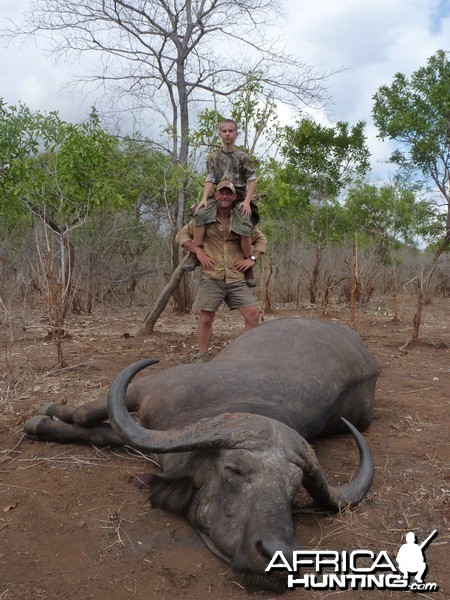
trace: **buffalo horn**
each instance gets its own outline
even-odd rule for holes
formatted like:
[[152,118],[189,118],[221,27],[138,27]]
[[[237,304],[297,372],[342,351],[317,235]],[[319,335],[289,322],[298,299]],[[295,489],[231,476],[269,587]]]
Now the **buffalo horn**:
[[308,492],[322,507],[326,507],[332,510],[341,510],[348,506],[355,506],[364,498],[371,486],[374,474],[374,466],[371,451],[360,432],[346,419],[342,418],[354,437],[358,445],[360,461],[357,473],[349,483],[341,486],[329,486],[325,479],[323,472],[313,451],[309,444],[302,444],[299,454],[301,458],[304,475],[303,485]]
[[137,449],[147,452],[165,453],[189,451],[201,448],[212,447],[226,447],[230,448],[249,447],[252,441],[264,436],[269,437],[271,428],[270,420],[258,415],[242,414],[238,413],[228,414],[222,414],[212,418],[206,418],[176,430],[152,430],[145,428],[132,418],[128,412],[125,401],[127,387],[134,376],[144,368],[159,361],[152,359],[146,359],[137,362],[124,369],[113,381],[108,394],[107,405],[109,418],[113,428],[125,443]]

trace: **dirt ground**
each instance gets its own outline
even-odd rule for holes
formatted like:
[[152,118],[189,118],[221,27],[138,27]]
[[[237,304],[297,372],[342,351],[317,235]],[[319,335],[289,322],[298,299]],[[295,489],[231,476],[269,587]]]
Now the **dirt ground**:
[[[68,323],[64,351],[69,367],[62,371],[52,371],[56,353],[46,334],[45,322],[36,315],[27,315],[19,329],[3,330],[0,364],[3,372],[0,406],[0,600],[110,600],[255,599],[268,600],[274,593],[246,591],[237,577],[205,548],[195,533],[183,519],[151,507],[144,491],[137,489],[133,476],[156,468],[142,456],[123,451],[30,441],[22,434],[22,424],[43,402],[62,401],[79,404],[106,393],[110,380],[127,364],[148,356],[161,360],[154,370],[189,361],[195,342],[196,316],[163,315],[153,335],[144,338],[133,335],[147,313],[145,307],[72,317]],[[377,388],[375,418],[365,436],[373,452],[376,469],[374,484],[366,499],[354,510],[335,515],[299,515],[295,517],[296,533],[308,549],[387,551],[394,558],[408,531],[414,531],[420,542],[436,528],[438,534],[425,553],[429,570],[425,581],[438,583],[439,591],[417,592],[417,596],[439,600],[450,597],[448,520],[448,490],[450,365],[450,301],[441,298],[425,308],[421,330],[422,340],[416,347],[401,348],[410,336],[414,303],[408,298],[401,300],[401,321],[393,322],[388,300],[360,308],[356,328],[383,369]],[[358,457],[352,441],[347,436],[317,441],[314,446],[331,484],[349,480]],[[320,599],[336,596],[348,600],[405,597],[405,591],[295,591],[284,597]],[[214,332],[214,354],[242,331],[240,318],[225,311],[219,313]],[[326,316],[311,308],[282,307],[265,319],[299,316],[349,323],[349,311],[335,308]]]

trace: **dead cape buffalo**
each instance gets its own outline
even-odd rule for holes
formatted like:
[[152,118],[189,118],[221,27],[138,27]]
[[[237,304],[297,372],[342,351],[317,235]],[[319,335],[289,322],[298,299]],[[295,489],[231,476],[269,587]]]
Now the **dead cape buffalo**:
[[[112,384],[107,400],[98,400],[76,408],[55,403],[43,407],[25,425],[25,431],[34,438],[62,442],[84,442],[100,445],[128,445],[145,452],[156,453],[162,472],[151,475],[150,496],[152,504],[186,516],[208,547],[236,571],[244,574],[244,581],[258,581],[257,586],[272,587],[273,578],[263,573],[275,551],[283,551],[286,557],[301,545],[294,536],[292,510],[295,497],[303,486],[319,507],[333,512],[359,503],[369,490],[374,475],[370,450],[359,432],[371,423],[375,386],[380,369],[357,334],[347,327],[311,319],[287,318],[270,321],[238,337],[208,363],[180,365],[130,382],[137,373],[157,360],[144,360],[131,365],[119,374]],[[354,478],[346,485],[335,487],[328,485],[314,452],[306,440],[350,431],[359,446],[360,466]],[[139,411],[138,422],[128,412]]]

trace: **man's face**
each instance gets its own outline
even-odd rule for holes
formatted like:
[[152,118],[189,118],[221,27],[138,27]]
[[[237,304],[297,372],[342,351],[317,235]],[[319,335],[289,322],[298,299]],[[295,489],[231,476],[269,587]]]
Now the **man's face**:
[[223,208],[227,208],[232,206],[236,198],[236,194],[232,192],[229,188],[221,188],[220,190],[216,191],[215,195],[217,203]]
[[229,146],[230,145],[234,145],[236,139],[238,134],[235,125],[232,123],[226,123],[221,124],[219,132],[219,136],[224,144]]

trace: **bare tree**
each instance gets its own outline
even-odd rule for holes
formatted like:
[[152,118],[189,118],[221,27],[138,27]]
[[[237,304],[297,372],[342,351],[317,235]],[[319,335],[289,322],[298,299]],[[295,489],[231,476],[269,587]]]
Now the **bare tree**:
[[[171,137],[169,150],[174,161],[183,167],[187,164],[189,151],[189,122],[192,102],[206,101],[210,95],[228,97],[241,88],[249,78],[257,76],[276,97],[292,103],[317,104],[325,99],[324,75],[315,73],[311,67],[285,53],[276,42],[268,42],[264,36],[265,29],[280,15],[279,2],[275,0],[32,0],[23,22],[9,31],[9,36],[30,35],[47,38],[50,49],[58,55],[100,53],[99,71],[90,78],[106,86],[120,87],[121,91],[137,99],[141,107],[150,107],[162,115]],[[185,205],[185,181],[180,181],[176,227],[182,224]]]
[[[39,211],[29,205],[31,212],[39,218],[44,227],[40,236],[35,228],[36,240],[36,247],[38,259],[38,271],[36,275],[36,284],[41,294],[51,329],[50,334],[56,346],[58,361],[58,369],[67,366],[63,356],[63,349],[62,342],[64,334],[64,323],[71,305],[72,295],[72,279],[74,258],[72,245],[70,239],[70,234],[73,229],[83,224],[84,219],[80,217],[75,218],[61,227],[43,211]],[[61,195],[61,206],[63,211],[64,199]]]
[[[120,90],[120,98],[132,99],[135,108],[151,109],[159,114],[169,136],[167,148],[175,164],[179,165],[177,202],[171,234],[173,270],[179,263],[181,254],[175,243],[175,233],[183,225],[186,202],[186,191],[189,180],[188,170],[190,121],[194,105],[216,98],[231,98],[251,78],[260,80],[275,100],[279,99],[297,106],[301,104],[321,105],[326,97],[324,82],[328,75],[315,72],[313,68],[286,53],[277,41],[266,40],[266,33],[281,14],[279,0],[32,0],[22,22],[3,34],[12,38],[28,35],[47,40],[48,48],[57,55],[99,54],[98,71],[88,79],[109,90]],[[183,310],[183,302],[176,298],[176,308]]]

